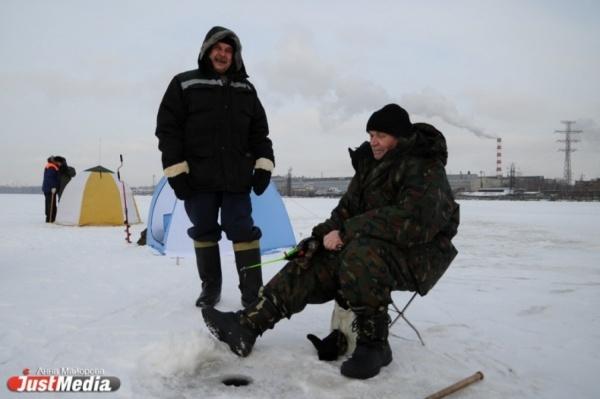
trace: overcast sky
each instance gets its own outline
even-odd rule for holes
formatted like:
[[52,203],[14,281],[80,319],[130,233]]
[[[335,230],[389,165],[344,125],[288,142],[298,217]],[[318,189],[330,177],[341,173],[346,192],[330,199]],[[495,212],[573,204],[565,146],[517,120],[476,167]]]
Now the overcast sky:
[[100,164],[116,170],[120,152],[126,157],[122,175],[132,185],[149,185],[163,174],[154,133],[158,106],[172,75],[195,68],[199,49],[206,32],[215,24],[231,28],[241,39],[246,67],[266,110],[276,157],[276,173],[312,176],[347,176],[352,174],[347,148],[357,146],[367,138],[364,124],[373,111],[392,101],[408,109],[412,120],[432,123],[445,133],[449,148],[448,173],[468,172],[495,175],[496,137],[503,139],[503,161],[505,174],[512,162],[523,175],[563,176],[564,155],[555,130],[564,130],[563,120],[576,120],[575,129],[584,130],[572,156],[573,177],[600,178],[600,2],[594,1],[336,1],[60,1],[0,0],[0,110],[1,154],[0,184],[40,185],[46,157],[60,153],[79,171]]

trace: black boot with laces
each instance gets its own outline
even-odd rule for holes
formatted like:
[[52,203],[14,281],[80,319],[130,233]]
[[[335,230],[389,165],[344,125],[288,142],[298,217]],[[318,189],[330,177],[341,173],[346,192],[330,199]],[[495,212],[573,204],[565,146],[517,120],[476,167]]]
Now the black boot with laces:
[[356,348],[351,357],[342,364],[341,369],[341,374],[350,378],[363,379],[367,379],[378,375],[382,367],[389,365],[392,361],[392,352],[388,340],[388,335],[389,317],[387,313],[383,313],[372,317],[357,316],[353,324],[353,329],[356,329],[358,336]]

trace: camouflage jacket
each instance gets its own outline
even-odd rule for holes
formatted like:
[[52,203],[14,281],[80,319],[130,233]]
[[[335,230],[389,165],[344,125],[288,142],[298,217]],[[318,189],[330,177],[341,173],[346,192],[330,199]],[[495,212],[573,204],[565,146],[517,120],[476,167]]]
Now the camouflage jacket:
[[366,238],[365,242],[375,243],[389,253],[390,265],[401,289],[408,289],[425,295],[439,279],[456,256],[457,252],[450,240],[456,235],[459,222],[459,206],[455,201],[445,171],[447,156],[446,142],[442,134],[432,126],[424,123],[415,123],[416,138],[411,145],[389,151],[381,160],[375,160],[368,141],[350,153],[355,172],[347,191],[326,221],[314,227],[313,235],[320,238],[332,230],[339,230],[344,243],[357,239]]

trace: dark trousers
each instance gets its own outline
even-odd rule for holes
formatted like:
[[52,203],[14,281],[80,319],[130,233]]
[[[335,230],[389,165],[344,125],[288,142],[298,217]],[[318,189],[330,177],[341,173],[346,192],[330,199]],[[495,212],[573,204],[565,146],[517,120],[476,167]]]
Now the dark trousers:
[[57,211],[56,194],[57,193],[44,193],[45,197],[45,214],[46,218],[45,221],[51,223],[55,221]]
[[[209,192],[201,192],[184,201],[185,208],[189,218],[193,225],[188,231],[188,235],[195,241],[205,241],[218,242],[221,238],[223,230],[228,238],[231,242],[246,242],[260,239],[262,234],[259,228],[255,226],[252,217],[252,207],[249,193]],[[219,209],[221,213],[221,225],[218,219]]]

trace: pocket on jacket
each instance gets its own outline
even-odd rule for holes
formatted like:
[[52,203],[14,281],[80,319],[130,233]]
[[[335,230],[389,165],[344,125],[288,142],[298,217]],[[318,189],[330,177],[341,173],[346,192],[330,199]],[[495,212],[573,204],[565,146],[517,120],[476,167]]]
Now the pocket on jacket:
[[188,158],[188,162],[190,170],[190,177],[193,187],[198,189],[209,188],[215,186],[217,182],[217,174],[219,167],[211,149],[208,148],[197,151]]

